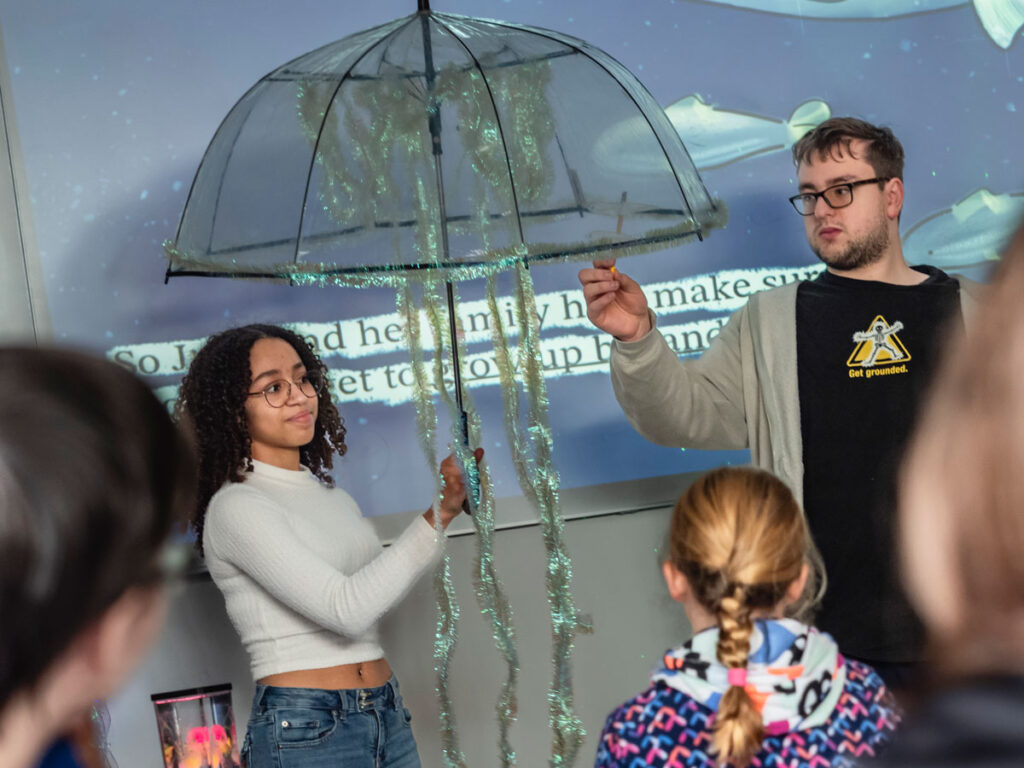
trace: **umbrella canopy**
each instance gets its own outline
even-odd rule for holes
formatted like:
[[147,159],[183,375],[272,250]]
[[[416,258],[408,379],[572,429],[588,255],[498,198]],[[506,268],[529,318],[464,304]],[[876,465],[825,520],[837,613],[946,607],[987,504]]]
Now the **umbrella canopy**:
[[[282,278],[329,278],[341,284],[383,284],[422,270],[449,281],[479,276],[517,262],[619,255],[668,247],[721,223],[723,210],[710,198],[679,137],[655,100],[634,76],[611,57],[583,41],[553,31],[426,10],[353,35],[295,59],[262,78],[237,103],[220,126],[198,170],[174,242],[168,245],[169,275],[213,275]],[[626,137],[634,173],[625,174],[613,155]]]

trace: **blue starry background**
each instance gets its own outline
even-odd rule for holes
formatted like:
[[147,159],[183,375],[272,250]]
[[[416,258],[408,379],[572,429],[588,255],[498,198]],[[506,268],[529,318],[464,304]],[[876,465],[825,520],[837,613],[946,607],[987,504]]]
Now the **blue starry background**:
[[[177,279],[164,286],[163,240],[173,237],[197,165],[220,120],[255,81],[282,63],[321,45],[415,10],[412,2],[343,3],[313,0],[273,3],[256,0],[92,0],[88,3],[2,1],[0,13],[16,125],[31,199],[31,215],[54,339],[103,352],[114,346],[197,338],[229,326],[251,322],[327,322],[393,311],[392,291],[300,288],[237,281]],[[884,20],[799,18],[784,11],[799,4],[781,2],[773,15],[744,8],[742,1],[651,0],[627,3],[604,0],[450,0],[433,4],[434,10],[508,20],[558,30],[600,46],[636,74],[664,107],[692,93],[718,108],[784,121],[805,100],[821,99],[835,115],[849,114],[891,126],[907,150],[904,230],[983,188],[1017,205],[1023,192],[1021,115],[1024,109],[1024,46],[1019,29],[1007,50],[993,42],[969,2]],[[701,172],[709,191],[729,204],[731,222],[702,243],[629,259],[620,265],[643,284],[723,269],[814,264],[800,221],[784,199],[796,190],[788,149],[764,154]],[[686,451],[649,445],[629,427],[614,401],[606,372],[550,380],[551,421],[569,515],[614,511],[592,502],[574,508],[572,489],[670,475],[746,460],[746,453]],[[371,516],[422,508],[429,502],[431,477],[419,451],[412,406],[346,405],[351,448],[335,475]],[[520,495],[505,448],[499,390],[488,386],[474,391],[499,498]],[[538,293],[575,287],[579,265],[552,265],[532,270]],[[180,372],[164,371],[148,379],[155,387],[175,383]],[[397,356],[366,359],[368,366],[404,362]],[[640,482],[630,504],[649,503]],[[685,320],[710,316],[691,311]],[[845,2],[831,4],[841,16]]]

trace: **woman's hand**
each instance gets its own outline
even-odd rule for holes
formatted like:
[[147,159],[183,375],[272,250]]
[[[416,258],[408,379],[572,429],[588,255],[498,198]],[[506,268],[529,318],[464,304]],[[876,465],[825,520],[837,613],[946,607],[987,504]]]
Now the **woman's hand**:
[[[451,521],[461,512],[467,493],[465,480],[453,453],[443,460],[440,466],[440,472],[444,480],[444,486],[440,503],[441,523],[442,527],[446,529]],[[427,522],[433,526],[435,521],[432,507],[423,515]],[[485,451],[481,448],[477,448],[474,452],[474,460],[479,464]]]

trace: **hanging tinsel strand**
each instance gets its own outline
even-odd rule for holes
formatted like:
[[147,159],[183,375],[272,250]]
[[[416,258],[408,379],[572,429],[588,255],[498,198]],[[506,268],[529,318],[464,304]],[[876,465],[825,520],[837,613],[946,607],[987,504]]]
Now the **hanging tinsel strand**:
[[[458,746],[457,729],[449,689],[449,677],[451,662],[457,638],[457,629],[460,613],[451,576],[451,556],[447,549],[435,573],[434,586],[438,607],[434,646],[435,671],[437,675],[436,691],[439,702],[441,745],[446,768],[465,768],[465,758]],[[443,490],[443,477],[437,474],[438,460],[435,444],[435,427],[437,419],[431,395],[432,389],[428,379],[422,345],[419,316],[409,284],[396,291],[396,303],[400,316],[404,318],[404,329],[409,351],[413,381],[413,399],[416,409],[417,431],[424,455],[435,477],[437,488],[433,507],[435,523],[439,536],[444,539],[439,508],[440,496]]]
[[[501,765],[507,768],[516,764],[516,756],[509,739],[510,728],[517,718],[517,689],[519,666],[512,612],[494,562],[493,542],[494,536],[494,503],[493,486],[486,463],[477,468],[473,457],[472,446],[482,443],[479,416],[468,393],[463,391],[463,405],[467,411],[470,445],[465,445],[461,429],[461,414],[456,401],[449,393],[444,383],[446,377],[439,353],[435,358],[435,385],[448,408],[452,427],[453,445],[467,471],[472,486],[474,469],[479,490],[479,503],[471,500],[472,520],[477,533],[477,551],[474,563],[474,588],[480,611],[490,619],[493,639],[497,648],[505,660],[506,676],[496,707],[499,727],[499,757]],[[435,339],[445,340],[444,320],[439,309],[443,304],[440,295],[441,285],[425,285],[424,305]],[[460,348],[460,359],[466,360],[465,350]]]
[[575,609],[571,592],[572,565],[563,540],[563,527],[558,498],[559,478],[553,464],[553,441],[548,419],[548,400],[541,353],[539,324],[533,287],[527,267],[521,264],[516,267],[517,317],[520,327],[518,362],[529,407],[527,439],[532,452],[532,486],[535,492],[548,560],[546,583],[552,618],[553,658],[553,679],[549,694],[549,719],[553,732],[551,768],[566,768],[574,763],[585,734],[581,721],[574,711],[571,669],[571,657],[576,633],[592,631],[590,625]]

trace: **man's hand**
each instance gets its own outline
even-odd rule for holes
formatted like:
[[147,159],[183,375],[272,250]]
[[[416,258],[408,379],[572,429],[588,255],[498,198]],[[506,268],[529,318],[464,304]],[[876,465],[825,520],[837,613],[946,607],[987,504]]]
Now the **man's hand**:
[[640,286],[631,278],[616,269],[614,260],[595,260],[592,267],[580,271],[579,276],[587,306],[587,316],[595,326],[622,341],[637,341],[651,331],[647,300]]

